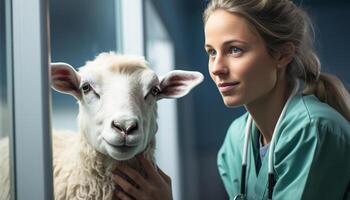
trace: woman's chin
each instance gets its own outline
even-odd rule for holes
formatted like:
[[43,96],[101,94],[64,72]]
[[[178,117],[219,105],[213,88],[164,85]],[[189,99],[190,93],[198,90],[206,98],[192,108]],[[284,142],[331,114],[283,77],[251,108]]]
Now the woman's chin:
[[227,106],[225,107],[233,108],[241,106],[244,104],[240,99],[233,97],[223,96],[223,100],[225,105]]

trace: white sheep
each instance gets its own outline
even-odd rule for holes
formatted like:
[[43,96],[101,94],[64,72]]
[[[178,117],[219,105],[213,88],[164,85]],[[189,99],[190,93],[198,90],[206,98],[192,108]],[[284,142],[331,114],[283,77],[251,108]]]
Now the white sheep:
[[0,138],[0,200],[9,200],[10,198],[10,179],[9,174],[10,176],[9,165],[9,141],[8,137],[4,137],[6,138]]
[[[56,200],[85,199],[112,200],[116,188],[112,178],[112,173],[118,163],[123,162],[144,174],[143,170],[134,155],[144,153],[145,157],[154,162],[155,136],[157,129],[157,110],[156,101],[165,98],[178,98],[185,95],[203,80],[203,74],[195,72],[175,70],[160,78],[148,67],[146,61],[140,57],[118,55],[112,52],[99,54],[95,60],[87,62],[85,66],[81,67],[77,73],[69,64],[61,63],[53,63],[51,67],[51,77],[52,87],[59,92],[72,95],[78,100],[79,106],[78,122],[79,134],[64,132],[53,132],[53,143],[54,196]],[[5,175],[0,173],[0,199],[8,199],[9,190],[3,186],[8,180],[8,168]],[[8,156],[0,152],[0,169],[3,169],[8,161]],[[1,152],[6,150],[0,147]]]

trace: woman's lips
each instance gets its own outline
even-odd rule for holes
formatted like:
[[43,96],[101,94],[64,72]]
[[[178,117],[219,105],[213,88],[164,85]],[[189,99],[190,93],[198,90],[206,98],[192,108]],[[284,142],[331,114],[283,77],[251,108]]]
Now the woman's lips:
[[225,93],[230,91],[236,87],[238,86],[239,82],[229,82],[225,83],[220,83],[219,82],[218,87],[221,93]]

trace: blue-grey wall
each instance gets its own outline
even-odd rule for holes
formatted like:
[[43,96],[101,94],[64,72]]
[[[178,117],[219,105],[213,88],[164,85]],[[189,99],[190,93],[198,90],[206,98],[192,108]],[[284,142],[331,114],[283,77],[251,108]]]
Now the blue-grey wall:
[[[207,69],[207,57],[204,50],[204,38],[202,18],[202,13],[205,7],[206,2],[197,0],[179,0],[175,1],[153,0],[154,3],[176,45],[176,63],[178,67],[189,66],[205,74],[206,78],[204,82],[187,98],[179,101],[180,143],[182,151],[181,155],[183,174],[183,182],[184,200],[198,200],[227,199],[223,186],[217,172],[216,163],[216,154],[221,145],[229,125],[235,118],[244,112],[243,108],[233,109],[228,109],[224,107],[220,95],[215,86],[210,79]],[[348,35],[350,31],[350,2],[345,0],[341,1],[319,0],[303,0],[295,3],[303,6],[310,14],[315,24],[316,38],[316,47],[321,59],[322,65],[324,70],[338,75],[346,84],[350,84],[350,67],[349,54],[350,39]]]

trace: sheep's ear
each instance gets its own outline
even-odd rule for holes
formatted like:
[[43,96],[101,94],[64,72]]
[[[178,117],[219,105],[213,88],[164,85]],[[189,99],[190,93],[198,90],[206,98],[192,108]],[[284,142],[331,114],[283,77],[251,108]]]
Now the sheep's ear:
[[73,96],[77,99],[79,100],[80,99],[82,95],[80,90],[79,89],[80,81],[80,77],[74,68],[70,65],[66,63],[60,63],[62,62],[58,63],[51,63],[50,68],[51,66],[51,87],[55,90],[62,93],[69,94]]
[[190,71],[175,70],[168,73],[164,76],[165,77],[160,78],[160,92],[158,98],[158,99],[167,98],[179,98],[184,96],[190,92],[193,88],[203,81],[204,77],[200,72]]

